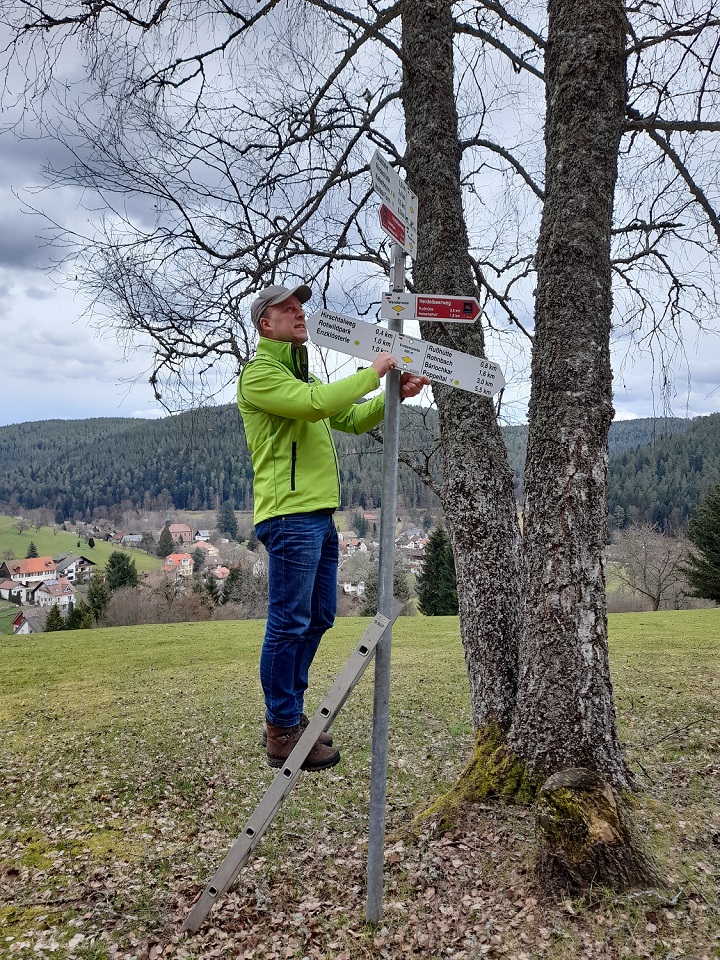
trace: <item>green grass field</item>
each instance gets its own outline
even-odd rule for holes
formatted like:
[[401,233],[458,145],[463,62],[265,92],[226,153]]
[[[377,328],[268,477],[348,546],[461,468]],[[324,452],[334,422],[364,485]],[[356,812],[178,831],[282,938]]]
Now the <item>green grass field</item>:
[[103,570],[111,553],[116,550],[121,549],[128,552],[134,560],[139,573],[147,572],[157,569],[163,562],[159,559],[139,550],[117,546],[95,538],[95,546],[91,549],[84,540],[71,533],[60,530],[55,534],[53,527],[29,528],[20,533],[17,529],[17,520],[7,516],[0,516],[0,559],[10,550],[16,559],[25,558],[31,541],[35,544],[39,556],[54,556],[64,553],[81,553],[96,563],[98,567]]
[[[303,776],[231,891],[221,899],[197,936],[180,934],[181,923],[274,776],[256,743],[262,710],[256,663],[264,625],[258,621],[146,626],[4,638],[0,642],[0,957],[84,958],[233,957],[245,960],[399,958],[470,960],[485,957],[610,960],[720,956],[720,609],[611,617],[611,656],[621,736],[639,784],[638,827],[667,876],[667,889],[620,897],[598,890],[585,899],[547,901],[528,873],[534,841],[532,812],[488,804],[468,811],[466,821],[449,835],[436,834],[432,826],[412,836],[404,828],[459,775],[472,747],[467,681],[456,618],[405,618],[394,629],[388,789],[385,916],[377,929],[363,922],[372,703],[372,666],[332,727],[344,759],[330,772]],[[359,640],[368,621],[346,618],[325,639],[311,679],[313,708]]]

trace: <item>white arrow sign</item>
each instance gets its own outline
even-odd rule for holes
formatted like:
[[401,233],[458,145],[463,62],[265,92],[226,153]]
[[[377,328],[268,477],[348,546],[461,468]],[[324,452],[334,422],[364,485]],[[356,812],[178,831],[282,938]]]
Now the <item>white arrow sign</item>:
[[413,258],[417,252],[417,222],[418,198],[384,157],[376,149],[370,164],[374,190],[381,198],[383,202],[380,212],[380,223],[383,230],[404,248],[403,249]]
[[390,331],[383,327],[321,309],[306,319],[307,329],[316,345],[372,361],[379,352],[387,352],[393,355],[402,371],[428,376],[430,380],[488,397],[492,396],[505,386],[505,380],[499,366],[491,361],[466,354],[412,337]]

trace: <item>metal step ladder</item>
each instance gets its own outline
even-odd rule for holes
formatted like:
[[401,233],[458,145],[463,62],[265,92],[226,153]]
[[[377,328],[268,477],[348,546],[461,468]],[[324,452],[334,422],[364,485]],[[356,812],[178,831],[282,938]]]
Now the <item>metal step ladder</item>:
[[218,898],[228,890],[256,847],[300,776],[303,764],[321,732],[327,730],[367,668],[378,644],[385,632],[396,620],[402,608],[402,603],[396,603],[390,618],[378,612],[320,705],[294,749],[248,820],[241,835],[235,842],[182,925],[182,931],[197,932]]

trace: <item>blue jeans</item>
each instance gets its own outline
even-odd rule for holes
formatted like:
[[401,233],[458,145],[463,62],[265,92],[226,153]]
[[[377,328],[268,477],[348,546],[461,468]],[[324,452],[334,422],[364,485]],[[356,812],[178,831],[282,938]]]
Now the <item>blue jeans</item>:
[[267,722],[284,727],[294,726],[300,720],[310,667],[324,632],[333,626],[337,604],[338,536],[332,515],[310,513],[271,518],[256,525],[256,534],[269,554],[269,600],[267,626],[260,661],[260,677],[265,697]]

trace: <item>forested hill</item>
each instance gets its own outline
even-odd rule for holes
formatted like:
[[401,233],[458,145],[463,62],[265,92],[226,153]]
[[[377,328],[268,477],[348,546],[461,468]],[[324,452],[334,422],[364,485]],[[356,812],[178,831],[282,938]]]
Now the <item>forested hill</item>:
[[[188,510],[215,509],[220,502],[229,501],[242,511],[252,508],[252,469],[241,420],[235,404],[201,409],[157,420],[131,419],[52,420],[0,427],[0,509],[10,513],[41,507],[51,508],[58,520],[79,514],[88,518],[97,510],[109,511],[115,506]],[[336,434],[346,506],[377,505],[382,483],[382,447],[374,438]],[[428,449],[436,419],[434,411],[428,413],[429,428],[424,427],[423,410],[409,406],[402,408],[403,446],[408,449]],[[411,470],[401,464],[397,491],[401,502],[420,509],[437,504],[436,498]]]
[[679,433],[671,431],[656,437],[655,443],[616,449],[614,456],[611,449],[609,476],[609,511],[611,516],[619,514],[621,522],[633,522],[639,520],[657,524],[661,529],[674,532],[681,528],[711,485],[720,483],[720,413],[688,421],[687,429]]
[[[242,510],[251,509],[252,470],[240,418],[234,404],[198,410],[158,420],[112,418],[71,421],[52,420],[0,427],[0,505],[5,513],[46,506],[63,519],[78,513],[85,517],[120,506],[144,509],[211,510],[226,499]],[[611,460],[610,511],[621,508],[627,516],[665,524],[672,516],[686,518],[710,483],[720,481],[720,414],[694,420],[646,419],[613,423],[610,438]],[[346,507],[378,505],[382,482],[382,447],[373,438],[336,434]],[[406,405],[402,409],[401,446],[408,450],[429,451],[436,426],[436,412]],[[438,502],[409,468],[400,464],[398,494],[401,507],[422,509],[435,507]],[[525,425],[504,428],[519,500],[522,496],[522,480],[527,432]]]

